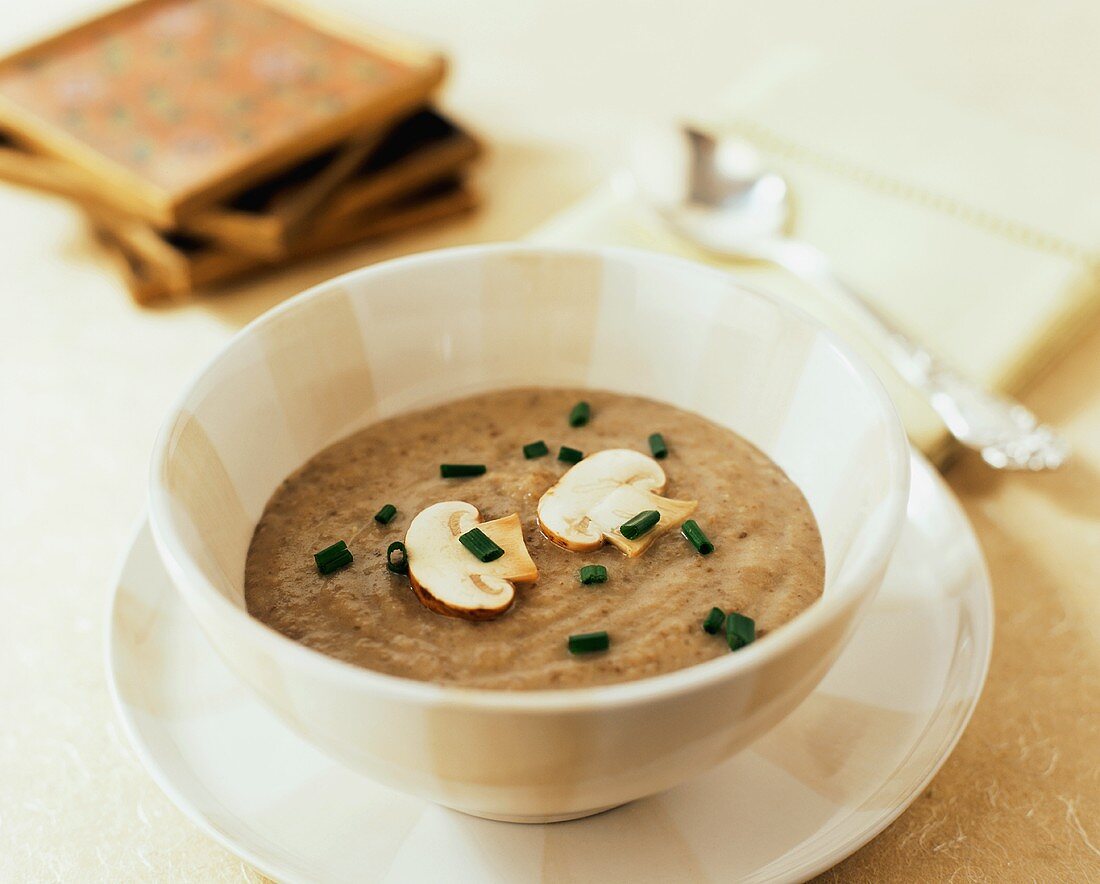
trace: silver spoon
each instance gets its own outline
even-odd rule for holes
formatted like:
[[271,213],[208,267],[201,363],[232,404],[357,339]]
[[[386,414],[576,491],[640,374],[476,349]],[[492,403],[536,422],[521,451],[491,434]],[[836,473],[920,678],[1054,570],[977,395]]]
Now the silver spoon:
[[1019,402],[993,393],[960,375],[927,349],[911,339],[834,273],[826,256],[818,248],[785,235],[791,216],[790,192],[784,178],[763,168],[758,152],[747,142],[734,138],[719,138],[687,126],[679,132],[655,134],[636,143],[632,164],[633,177],[641,195],[679,234],[704,248],[729,259],[762,261],[777,265],[814,285],[837,295],[882,339],[886,354],[903,378],[924,395],[956,440],[980,453],[985,462],[996,469],[1040,471],[1060,467],[1069,455],[1069,446],[1063,438]]

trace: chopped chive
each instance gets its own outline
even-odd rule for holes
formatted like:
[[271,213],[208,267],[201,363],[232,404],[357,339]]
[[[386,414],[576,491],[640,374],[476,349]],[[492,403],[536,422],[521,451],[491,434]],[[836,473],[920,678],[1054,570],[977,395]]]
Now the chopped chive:
[[[408,573],[408,567],[407,550],[404,543],[400,541],[395,541],[388,546],[387,551],[387,569],[393,573],[398,574],[404,574]],[[395,560],[394,553],[399,553]]]
[[487,470],[486,466],[482,464],[440,464],[440,473],[442,478],[453,478],[479,476],[485,474]]
[[738,613],[731,613],[727,616],[726,625],[726,636],[730,649],[734,651],[752,643],[755,639],[755,625],[754,620]]
[[605,630],[591,633],[570,635],[568,639],[568,650],[572,655],[608,650],[610,643],[609,635]]
[[720,608],[714,606],[703,621],[702,626],[703,630],[709,634],[717,634],[722,628],[726,620],[726,613]]
[[504,550],[499,546],[479,528],[475,528],[459,536],[460,543],[482,562],[491,562],[504,555]]
[[523,452],[526,459],[533,459],[547,455],[549,450],[544,440],[539,440],[523,446]]
[[714,545],[706,536],[695,520],[687,520],[683,525],[681,529],[681,533],[694,547],[701,555],[707,555],[714,551]]
[[334,555],[347,549],[346,541],[341,540],[329,546],[314,554],[316,560],[319,562],[323,559]]
[[581,461],[584,456],[583,452],[567,446],[561,446],[558,456],[558,460],[566,463],[575,464]]
[[579,578],[581,583],[587,585],[606,582],[608,578],[608,574],[606,568],[601,565],[585,565],[580,569]]
[[588,402],[584,401],[580,401],[574,405],[569,416],[569,422],[572,427],[581,427],[588,423],[590,416],[590,407]]
[[660,433],[653,433],[648,438],[648,443],[653,457],[657,459],[663,459],[667,457],[668,453],[668,449],[663,437]]
[[314,554],[315,562],[321,574],[328,574],[353,562],[353,555],[342,540]]
[[321,574],[329,574],[349,564],[353,561],[353,556],[350,550],[345,550],[328,560],[318,566]]
[[386,504],[374,515],[374,520],[379,523],[385,525],[392,521],[398,511],[395,506],[391,504]]
[[619,530],[623,537],[632,540],[642,536],[654,527],[660,521],[660,513],[655,510],[646,510],[639,513],[620,526]]

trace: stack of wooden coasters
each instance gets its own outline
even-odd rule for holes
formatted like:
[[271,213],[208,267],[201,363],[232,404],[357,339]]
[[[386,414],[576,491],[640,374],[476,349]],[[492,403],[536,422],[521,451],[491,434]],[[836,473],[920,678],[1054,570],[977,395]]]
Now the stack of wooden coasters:
[[440,54],[387,35],[363,31],[278,0],[140,0],[0,59],[0,179],[71,197],[87,211],[100,238],[121,256],[132,295],[141,302],[184,295],[253,270],[311,256],[328,249],[395,232],[469,210],[475,201],[462,177],[479,150],[473,137],[429,105],[446,69]]

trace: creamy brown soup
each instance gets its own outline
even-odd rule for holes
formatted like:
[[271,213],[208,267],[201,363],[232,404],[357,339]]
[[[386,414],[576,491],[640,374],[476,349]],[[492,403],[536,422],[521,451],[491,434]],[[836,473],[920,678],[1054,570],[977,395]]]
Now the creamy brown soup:
[[[730,653],[723,636],[704,633],[700,623],[714,605],[755,619],[758,639],[792,618],[821,595],[824,576],[823,550],[816,523],[802,494],[774,462],[738,435],[698,415],[647,399],[579,389],[514,389],[477,396],[377,423],[325,449],[283,482],[267,505],[248,551],[245,580],[248,611],[267,625],[318,651],[372,670],[423,681],[497,689],[528,689],[578,687],[628,681],[669,672]],[[571,466],[555,458],[562,444],[590,453],[612,448],[631,448],[649,454],[647,437],[661,432],[670,452],[661,462],[669,481],[663,495],[700,502],[693,516],[715,546],[713,554],[701,556],[677,530],[664,533],[644,554],[630,559],[609,544],[593,552],[571,552],[553,544],[541,533],[535,513],[540,498]],[[484,521],[519,512],[528,549],[539,570],[537,583],[517,586],[515,605],[499,618],[477,622],[435,614],[419,602],[406,577],[386,570],[386,546],[404,538],[412,517],[433,503],[459,499],[477,506]],[[352,564],[327,576],[319,573],[312,554],[341,539],[355,556]],[[606,630],[612,643],[606,652],[573,656],[567,650],[568,635]],[[440,463],[484,463],[488,472],[475,478],[440,479]],[[581,585],[577,572],[585,564],[604,564],[610,577],[605,584]],[[579,399],[591,403],[591,417],[586,426],[570,427],[569,411]],[[524,459],[523,444],[544,438],[551,454],[534,460]],[[398,516],[386,526],[372,516],[387,502],[397,506]]]

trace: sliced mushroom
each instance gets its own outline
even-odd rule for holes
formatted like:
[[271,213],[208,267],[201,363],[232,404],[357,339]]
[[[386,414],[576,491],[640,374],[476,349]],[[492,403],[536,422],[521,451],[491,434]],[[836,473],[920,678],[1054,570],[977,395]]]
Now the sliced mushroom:
[[[526,548],[518,513],[482,524],[477,508],[463,501],[448,501],[434,504],[421,511],[411,522],[405,539],[410,581],[420,601],[431,610],[444,615],[476,620],[492,619],[510,609],[515,597],[515,583],[533,583],[538,577],[538,571]],[[482,562],[459,542],[459,537],[476,526],[505,551],[503,555],[492,562]]]
[[[543,532],[555,543],[572,551],[591,551],[609,542],[630,557],[639,556],[663,533],[681,524],[696,508],[698,502],[676,500],[660,496],[667,483],[664,471],[654,458],[629,449],[610,449],[590,455],[575,465],[543,495],[538,504],[538,520]],[[641,537],[631,540],[622,535],[618,528],[626,521],[643,510],[657,510],[661,517],[657,525]]]

